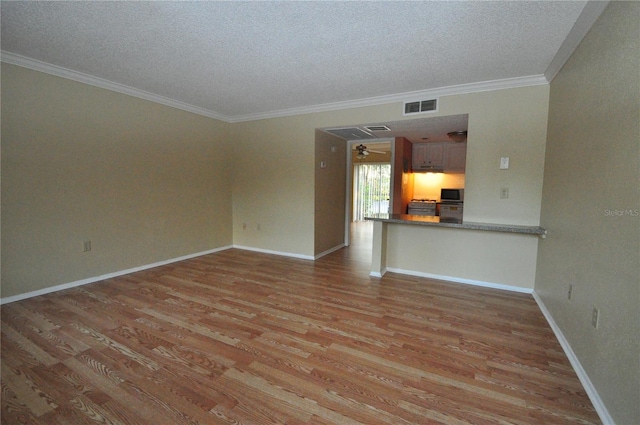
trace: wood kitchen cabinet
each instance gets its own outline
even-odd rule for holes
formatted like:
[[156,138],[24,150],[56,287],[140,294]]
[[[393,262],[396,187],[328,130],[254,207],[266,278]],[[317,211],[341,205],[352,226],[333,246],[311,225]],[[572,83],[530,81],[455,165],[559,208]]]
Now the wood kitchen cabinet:
[[445,143],[435,142],[437,143],[419,143],[413,144],[412,157],[412,165],[413,171],[427,171],[435,169],[443,170],[444,166],[444,147]]
[[397,137],[395,140],[395,150],[393,172],[393,188],[392,195],[393,197],[391,210],[392,214],[406,214],[408,209],[409,202],[413,199],[414,191],[414,176],[411,172],[412,152],[412,143],[407,139],[403,137]]
[[412,171],[417,172],[427,172],[433,170],[455,173],[464,173],[466,166],[466,154],[467,144],[455,142],[434,142],[430,143],[417,143],[413,144],[412,153]]
[[464,173],[466,165],[466,157],[467,143],[446,143],[444,151],[444,172],[459,173]]

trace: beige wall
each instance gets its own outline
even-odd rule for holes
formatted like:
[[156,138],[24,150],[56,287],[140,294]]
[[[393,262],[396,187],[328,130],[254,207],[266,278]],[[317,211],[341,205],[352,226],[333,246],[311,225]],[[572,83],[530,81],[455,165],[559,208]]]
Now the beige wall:
[[[229,245],[311,258],[336,242],[316,240],[316,235],[336,234],[336,211],[316,221],[316,206],[333,205],[346,188],[316,192],[316,166],[324,153],[316,150],[316,129],[403,120],[401,103],[229,124],[41,73],[3,64],[3,94],[2,223],[3,297],[35,290]],[[548,96],[548,87],[542,86],[442,97],[437,115],[469,114],[465,220],[538,225]],[[498,157],[508,155],[512,158],[512,170],[498,171]],[[509,185],[512,196],[509,200],[498,199],[501,186]],[[81,252],[83,240],[92,240],[93,250],[88,254]],[[455,276],[455,261],[448,275]],[[420,269],[418,263],[408,268]],[[488,250],[493,242],[487,238]]]
[[[537,274],[535,290],[568,341],[615,422],[619,424],[640,424],[640,216],[639,172],[640,162],[640,3],[612,2],[605,11],[551,85],[550,112],[541,224],[549,229],[549,237],[539,245]],[[593,306],[601,309],[598,330],[590,325]],[[570,283],[573,287],[571,300],[566,299]]]
[[538,241],[536,236],[483,231],[478,231],[410,225],[401,225],[394,224],[388,225],[387,242],[387,270],[399,271],[468,283],[516,289],[528,292],[533,289],[535,279],[536,253]]
[[[389,112],[400,108],[395,104],[342,111],[335,111],[237,123],[233,125],[231,138],[234,148],[233,210],[234,224],[234,244],[243,247],[309,258],[313,258],[316,253],[314,234],[334,231],[329,222],[319,220],[316,227],[315,204],[334,202],[334,196],[326,192],[327,200],[315,195],[316,167],[323,158],[316,158],[316,129],[332,126],[344,126],[354,123],[366,123],[399,117]],[[345,169],[337,172],[346,173]]]
[[[441,114],[446,115],[469,113],[467,152],[467,160],[465,172],[465,196],[464,219],[468,221],[490,223],[524,225],[539,225],[539,220],[547,126],[549,87],[544,85],[519,89],[501,90],[454,96],[442,103]],[[510,169],[499,170],[499,161],[502,156],[510,157]],[[500,193],[502,187],[509,188],[509,199],[500,199]]]
[[[316,132],[315,153],[315,206],[314,210],[315,220],[314,245],[314,255],[318,256],[328,251],[344,246],[345,238],[346,183],[346,169],[347,143],[341,139],[319,130]],[[325,163],[325,168],[321,168],[321,162]]]
[[293,119],[274,119],[233,124],[231,140],[234,152],[233,191],[234,244],[243,247],[299,256],[312,257],[314,252],[313,227],[314,195],[314,141],[315,129]]
[[[308,257],[315,255],[314,235],[330,231],[329,224],[314,218],[314,205],[333,202],[333,197],[327,194],[327,199],[315,195],[315,167],[321,159],[315,157],[315,129],[320,128],[379,123],[403,119],[401,103],[239,123],[233,125],[234,163],[233,195],[234,239],[235,245]],[[538,225],[541,198],[548,105],[548,85],[443,97],[440,100],[439,112],[432,116],[469,114],[469,136],[467,144],[467,166],[465,180],[465,220],[507,224]],[[535,248],[526,268],[513,275],[514,285],[532,289],[535,276],[530,266],[535,260]],[[452,258],[446,265],[445,276],[457,277],[458,260]],[[510,170],[499,170],[499,156],[511,156]],[[496,238],[484,234],[485,249],[495,249]],[[510,199],[500,199],[500,189],[503,185],[510,188]],[[421,261],[405,265],[408,270],[421,271]],[[538,243],[534,236],[521,248],[530,253],[529,245]],[[420,251],[420,242],[410,248]],[[467,242],[462,238],[458,241],[463,247]]]
[[[2,68],[2,260],[2,298],[128,269],[232,244],[231,185],[231,150],[225,140],[228,124],[139,99],[3,63]],[[83,240],[92,242],[91,252],[83,253]]]

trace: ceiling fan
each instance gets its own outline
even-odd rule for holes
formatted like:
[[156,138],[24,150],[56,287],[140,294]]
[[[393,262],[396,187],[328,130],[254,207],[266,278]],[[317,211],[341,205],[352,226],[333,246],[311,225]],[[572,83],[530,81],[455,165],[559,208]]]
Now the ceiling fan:
[[361,144],[357,146],[356,145],[354,150],[358,150],[357,158],[359,159],[363,159],[368,155],[371,153],[386,154],[386,152],[367,149],[367,147],[362,144]]

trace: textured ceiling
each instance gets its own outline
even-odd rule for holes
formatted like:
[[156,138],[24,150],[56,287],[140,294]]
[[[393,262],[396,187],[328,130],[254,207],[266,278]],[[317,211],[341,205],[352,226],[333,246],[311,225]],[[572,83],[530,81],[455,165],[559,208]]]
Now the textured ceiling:
[[585,9],[586,1],[493,1],[341,2],[337,1],[265,2],[228,1],[224,2],[15,2],[2,0],[1,5],[1,43],[4,57],[34,60],[93,77],[192,107],[209,115],[232,121],[299,108],[358,101],[452,86],[544,75]]

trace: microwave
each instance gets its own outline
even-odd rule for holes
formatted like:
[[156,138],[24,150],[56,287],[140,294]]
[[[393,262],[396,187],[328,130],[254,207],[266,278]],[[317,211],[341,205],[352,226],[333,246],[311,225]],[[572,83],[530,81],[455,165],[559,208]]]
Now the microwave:
[[464,188],[442,188],[441,191],[440,202],[464,202]]

